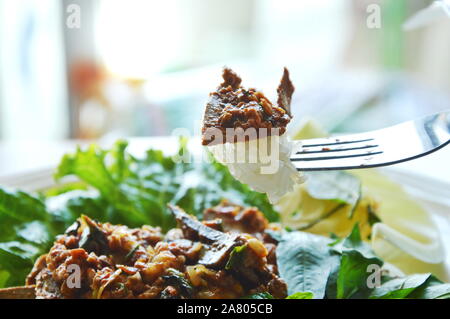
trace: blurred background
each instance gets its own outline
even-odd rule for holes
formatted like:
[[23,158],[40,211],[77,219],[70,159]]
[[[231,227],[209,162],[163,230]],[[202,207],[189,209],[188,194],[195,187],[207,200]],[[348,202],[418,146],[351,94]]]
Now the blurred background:
[[[232,67],[243,77],[244,84],[262,89],[269,96],[274,96],[284,66],[288,67],[297,89],[293,104],[295,119],[292,129],[310,116],[317,119],[324,129],[333,132],[362,131],[381,127],[426,114],[449,108],[450,72],[450,19],[441,18],[416,30],[406,31],[401,27],[414,13],[432,4],[429,0],[194,0],[0,0],[0,152],[13,152],[12,144],[20,155],[12,163],[36,161],[31,152],[53,155],[52,147],[68,140],[112,140],[120,137],[170,135],[173,129],[182,127],[197,135],[207,95],[220,83],[221,68],[225,65]],[[6,157],[0,156],[0,169],[6,170]]]

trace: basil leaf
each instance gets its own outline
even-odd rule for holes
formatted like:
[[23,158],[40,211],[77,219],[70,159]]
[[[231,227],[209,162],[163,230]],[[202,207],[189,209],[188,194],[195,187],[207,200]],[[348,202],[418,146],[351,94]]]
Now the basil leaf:
[[369,259],[364,257],[361,253],[355,250],[343,252],[337,280],[337,299],[360,298],[367,298],[370,294],[371,288],[368,287],[367,283],[370,273],[366,270],[368,270],[369,265],[374,265],[382,266],[381,260],[377,258],[373,258]]
[[374,289],[369,298],[376,299],[406,299],[404,298],[413,299],[450,299],[450,284],[445,284],[432,275],[430,274],[416,274],[401,278],[397,278],[391,279],[385,282],[379,287]]
[[[341,255],[340,268],[333,278],[336,282],[329,282],[329,288],[337,289],[335,297],[339,299],[358,298],[368,298],[372,289],[368,285],[368,278],[371,274],[368,270],[369,265],[376,265],[380,268],[384,263],[372,251],[369,245],[361,240],[361,237],[358,224],[356,224],[353,229],[350,235],[342,241],[335,243],[332,249]],[[334,297],[334,291],[330,291],[330,295]]]
[[443,283],[435,277],[431,275],[426,282],[411,293],[407,298],[416,299],[450,299],[450,283]]
[[384,283],[379,287],[375,288],[373,292],[371,293],[370,298],[377,299],[403,299],[408,297],[416,288],[422,286],[430,278],[430,274],[416,274],[418,275],[413,275],[402,278],[396,278],[388,281]]
[[171,285],[177,287],[183,297],[188,298],[192,297],[193,292],[193,288],[189,282],[186,279],[182,273],[175,269],[171,268],[167,271],[168,275],[162,276],[166,284]]
[[235,247],[230,254],[230,256],[225,266],[226,271],[227,270],[231,270],[235,268],[237,266],[242,265],[245,256],[243,255],[246,253],[247,245],[243,245],[241,246]]
[[377,258],[377,257],[372,250],[369,244],[362,240],[358,223],[356,223],[348,237],[347,237],[342,240],[335,241],[332,245],[333,250],[341,254],[344,252],[355,250],[362,254],[367,259]]
[[324,298],[329,276],[339,264],[339,256],[333,252],[329,246],[332,240],[328,238],[298,231],[283,234],[276,250],[278,268],[280,275],[286,282],[288,286],[288,293],[293,294],[300,291],[313,293],[315,298],[319,299]]

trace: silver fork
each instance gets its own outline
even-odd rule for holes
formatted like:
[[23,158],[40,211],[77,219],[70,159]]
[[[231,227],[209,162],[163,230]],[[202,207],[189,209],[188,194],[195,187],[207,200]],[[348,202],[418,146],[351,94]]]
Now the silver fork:
[[425,117],[417,120],[409,121],[393,126],[378,130],[355,134],[315,139],[302,140],[302,146],[300,151],[290,157],[298,171],[336,170],[370,168],[390,165],[415,159],[429,154],[442,148],[450,143],[450,110]]

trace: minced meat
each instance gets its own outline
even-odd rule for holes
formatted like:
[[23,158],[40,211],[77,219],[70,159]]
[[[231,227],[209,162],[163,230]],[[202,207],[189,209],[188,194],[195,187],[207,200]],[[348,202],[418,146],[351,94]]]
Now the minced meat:
[[[278,276],[276,267],[275,244],[264,232],[268,228],[274,229],[256,208],[245,209],[224,201],[221,205],[205,211],[205,222],[200,222],[178,208],[171,208],[177,211],[175,215],[179,223],[179,228],[175,228],[164,234],[156,227],[144,226],[134,229],[124,226],[97,222],[84,215],[62,235],[58,236],[56,241],[48,253],[39,258],[27,279],[27,285],[36,285],[36,297],[42,299],[93,298],[184,298],[241,298],[257,292],[268,292],[277,298],[285,298],[287,291],[286,284]],[[78,270],[78,274],[74,272],[74,264]]]

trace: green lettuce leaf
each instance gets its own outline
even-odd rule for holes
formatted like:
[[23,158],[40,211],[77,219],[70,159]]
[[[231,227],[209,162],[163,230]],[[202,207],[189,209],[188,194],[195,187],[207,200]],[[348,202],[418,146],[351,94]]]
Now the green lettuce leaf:
[[23,285],[26,276],[29,272],[35,259],[49,249],[54,238],[58,230],[51,222],[52,216],[47,212],[45,204],[40,198],[32,196],[23,192],[16,192],[0,189],[0,287],[18,285]]
[[9,242],[0,243],[0,260],[2,281],[4,286],[19,286],[24,285],[26,275],[28,274],[33,264],[34,259],[37,258],[42,251],[37,247],[31,244],[11,241]]
[[[134,158],[126,152],[127,142],[120,141],[115,144],[111,150],[103,150],[96,146],[92,146],[85,150],[78,149],[75,153],[66,155],[61,162],[55,175],[58,179],[68,176],[76,176],[99,194],[99,200],[106,208],[100,210],[104,216],[97,216],[98,220],[125,224],[129,226],[138,226],[145,224],[160,226],[163,230],[167,230],[175,226],[175,222],[166,205],[170,203],[179,206],[188,212],[201,217],[205,209],[218,204],[224,198],[240,205],[259,207],[270,221],[278,221],[278,214],[270,204],[265,195],[254,192],[234,179],[225,167],[217,163],[191,163],[177,162],[171,157],[164,156],[161,151],[149,150],[144,158],[140,159]],[[88,210],[82,213],[90,215],[96,214],[90,212],[95,203],[88,200],[83,200]],[[181,142],[179,153],[186,155],[185,143]]]

